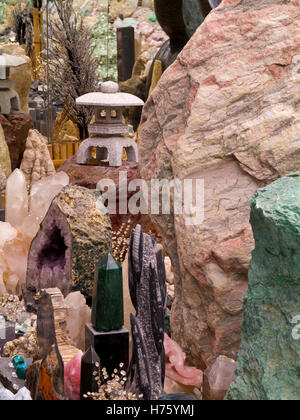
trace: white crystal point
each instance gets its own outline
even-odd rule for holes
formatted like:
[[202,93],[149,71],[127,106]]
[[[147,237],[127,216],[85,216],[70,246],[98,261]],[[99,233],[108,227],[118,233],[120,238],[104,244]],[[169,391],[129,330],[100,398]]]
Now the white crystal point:
[[55,174],[47,177],[33,184],[31,189],[30,198],[30,216],[37,219],[35,220],[40,223],[45,216],[49,208],[52,201],[55,197],[62,189],[64,187],[69,184],[69,176],[64,172],[59,172]]
[[8,241],[10,241],[16,239],[18,231],[8,223],[2,222],[0,222],[0,248],[2,248],[4,244]]
[[17,227],[22,225],[24,219],[28,214],[28,197],[25,177],[22,171],[16,168],[13,173],[9,177],[7,181],[6,190],[6,222],[10,223],[13,227]]
[[101,92],[104,93],[117,93],[119,89],[119,85],[117,83],[110,81],[106,81],[108,82],[103,82],[100,87]]
[[75,292],[71,292],[65,299],[65,303],[68,307],[67,312],[67,316],[66,320],[67,330],[71,341],[73,345],[82,350],[86,349],[85,348],[85,325],[91,322],[91,310],[86,303],[86,300],[79,290]]

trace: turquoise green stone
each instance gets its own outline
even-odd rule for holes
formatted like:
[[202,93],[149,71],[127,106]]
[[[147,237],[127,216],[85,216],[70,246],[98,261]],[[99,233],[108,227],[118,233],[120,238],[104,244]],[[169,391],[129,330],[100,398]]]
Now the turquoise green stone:
[[24,379],[25,381],[26,377],[26,370],[29,365],[26,363],[21,363],[23,364],[19,364],[16,369],[16,372],[19,379]]
[[155,14],[154,14],[150,16],[149,19],[151,22],[157,22],[157,19]]
[[226,396],[226,400],[299,400],[300,394],[300,340],[298,335],[300,328],[300,263],[300,174],[292,174],[277,181],[257,191],[251,201],[251,212],[250,221],[252,226],[255,242],[255,248],[253,252],[248,277],[249,288],[244,297],[242,335],[242,340],[237,363],[236,376]]
[[20,356],[17,355],[12,358],[12,362],[15,368],[19,365],[24,363],[24,358]]
[[118,262],[114,260],[113,256],[109,253],[100,262],[97,266],[95,272],[95,277],[92,307],[92,323],[94,328],[98,331],[105,331],[103,332],[122,329],[124,321],[123,308],[123,290],[122,267]]

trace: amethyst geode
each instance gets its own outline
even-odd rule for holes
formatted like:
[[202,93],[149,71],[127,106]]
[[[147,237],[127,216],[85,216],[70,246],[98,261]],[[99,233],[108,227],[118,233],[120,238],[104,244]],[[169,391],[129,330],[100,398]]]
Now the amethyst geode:
[[76,186],[67,186],[55,197],[41,225],[40,230],[33,240],[29,251],[26,283],[23,288],[23,293],[28,310],[34,309],[34,296],[40,289],[58,287],[65,296],[73,290],[80,290],[88,299],[92,296],[94,273],[96,264],[112,249],[112,234],[110,218],[102,213],[96,201],[101,200],[101,192]]

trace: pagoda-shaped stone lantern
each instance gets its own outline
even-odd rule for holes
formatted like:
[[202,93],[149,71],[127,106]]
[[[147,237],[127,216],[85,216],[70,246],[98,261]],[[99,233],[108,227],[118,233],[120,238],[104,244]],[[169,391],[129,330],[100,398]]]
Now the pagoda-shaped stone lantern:
[[108,160],[110,166],[117,167],[122,166],[122,158],[123,148],[126,151],[128,160],[132,162],[138,162],[138,154],[136,142],[128,137],[124,136],[128,131],[128,126],[123,124],[122,119],[122,107],[143,106],[144,102],[136,96],[126,93],[118,92],[118,84],[110,81],[102,83],[100,92],[94,92],[83,95],[76,100],[76,104],[82,106],[90,106],[94,108],[95,122],[88,126],[89,134],[93,136],[83,141],[80,146],[77,155],[77,164],[86,164],[91,157],[92,150],[96,147],[96,159],[101,161]]
[[21,57],[10,55],[4,54],[2,48],[0,48],[0,113],[5,114],[9,114],[13,110],[20,110],[20,102],[18,94],[10,88],[13,86],[13,81],[9,80],[9,71],[11,67],[17,67],[21,65],[26,64],[26,60]]

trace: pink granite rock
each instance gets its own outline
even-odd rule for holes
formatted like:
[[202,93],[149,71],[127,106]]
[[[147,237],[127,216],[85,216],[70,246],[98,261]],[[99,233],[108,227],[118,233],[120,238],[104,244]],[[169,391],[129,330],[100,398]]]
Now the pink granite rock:
[[196,226],[186,226],[184,215],[172,215],[153,216],[153,220],[163,236],[165,249],[172,260],[175,276],[175,300],[172,310],[172,334],[194,364],[204,369],[219,353],[235,359],[239,348],[243,295],[247,288],[247,273],[253,242],[252,233],[249,223],[249,199],[257,189],[288,173],[299,171],[300,131],[299,85],[300,81],[300,1],[270,0],[224,0],[219,7],[212,11],[185,47],[176,61],[163,75],[144,108],[139,138],[140,174],[149,181],[153,178],[203,179],[205,187],[204,222]]
[[67,364],[64,369],[64,389],[66,397],[72,400],[80,400],[80,391],[81,369],[81,360],[83,355],[82,351],[78,351],[78,352]]
[[200,386],[202,383],[203,375],[202,371],[192,367],[185,366],[185,362],[186,356],[178,344],[173,340],[166,334],[164,336],[164,343],[166,358],[166,376],[171,379],[181,384],[191,386]]

